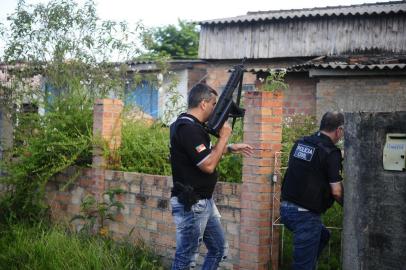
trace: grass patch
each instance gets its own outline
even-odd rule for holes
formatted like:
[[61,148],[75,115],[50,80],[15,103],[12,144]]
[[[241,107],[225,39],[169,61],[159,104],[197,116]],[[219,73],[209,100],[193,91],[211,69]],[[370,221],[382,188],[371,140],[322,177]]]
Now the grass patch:
[[32,270],[55,269],[73,269],[77,270],[84,269],[116,269],[159,270],[163,268],[157,256],[141,243],[136,246],[128,241],[116,242],[109,238],[94,237],[89,235],[72,233],[65,229],[60,227],[48,227],[41,225],[29,226],[20,224],[0,228],[0,269],[28,269]]

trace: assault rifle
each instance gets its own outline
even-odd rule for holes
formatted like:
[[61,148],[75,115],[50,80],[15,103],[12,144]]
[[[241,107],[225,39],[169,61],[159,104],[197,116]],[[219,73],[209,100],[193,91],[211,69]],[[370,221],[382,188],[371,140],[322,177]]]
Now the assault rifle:
[[[232,128],[233,128],[237,117],[244,117],[245,111],[244,109],[239,107],[242,89],[244,69],[244,63],[247,58],[244,58],[241,64],[234,66],[233,70],[225,87],[220,96],[212,114],[211,115],[206,125],[207,132],[219,138],[219,132],[222,127],[229,117],[233,118]],[[238,87],[238,90],[236,102],[234,102],[233,97],[234,90]]]

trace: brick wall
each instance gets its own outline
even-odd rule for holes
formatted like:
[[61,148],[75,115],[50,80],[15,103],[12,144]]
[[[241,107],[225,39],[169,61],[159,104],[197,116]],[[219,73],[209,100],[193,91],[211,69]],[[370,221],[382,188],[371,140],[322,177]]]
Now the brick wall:
[[312,115],[316,115],[316,88],[317,80],[308,77],[308,75],[304,73],[294,73],[286,76],[286,82],[290,87],[284,91],[283,110],[284,115],[287,116],[297,114]]
[[[127,172],[104,170],[104,186],[106,190],[113,188],[122,188],[126,193],[118,198],[124,205],[124,209],[117,213],[115,222],[109,222],[109,230],[116,237],[127,237],[132,230],[131,238],[135,240],[142,239],[162,257],[164,262],[169,265],[175,253],[175,227],[172,221],[170,205],[170,192],[172,185],[172,179],[168,176],[161,176]],[[75,215],[79,213],[82,200],[86,195],[94,194],[94,185],[93,176],[96,169],[81,169],[72,167],[51,180],[47,186],[47,198],[51,208],[51,213],[54,219],[67,222]],[[230,269],[239,264],[240,226],[240,208],[241,184],[218,182],[215,191],[214,198],[222,217],[222,222],[230,247],[228,260],[222,263],[222,269]],[[199,261],[201,264],[206,250],[202,246]],[[66,185],[68,180],[76,178],[72,185]]]
[[[59,174],[49,181],[46,187],[47,196],[47,200],[50,206],[51,216],[56,220],[63,222],[68,222],[72,217],[80,212],[80,207],[82,199],[88,194],[93,194],[94,190],[93,169],[89,168],[85,169],[83,168],[71,167]],[[72,182],[72,185],[67,183]]]
[[[208,73],[206,80],[207,84],[214,88],[214,89],[219,90],[226,85],[227,82],[231,73],[229,71],[236,63],[228,63],[226,64],[211,64],[207,66],[207,75]],[[254,85],[256,81],[256,76],[255,74],[246,72],[244,76],[243,84],[249,84]]]
[[[272,205],[271,175],[274,171],[274,153],[281,150],[282,94],[251,92],[246,94],[245,103],[246,112],[244,136],[244,140],[253,145],[255,154],[249,158],[243,158],[243,184],[219,182],[216,187],[214,197],[222,217],[222,222],[230,247],[228,259],[221,264],[221,269],[268,269],[272,257],[273,269],[277,269],[278,234],[271,235],[271,207],[280,207]],[[98,148],[94,149],[93,168],[85,169],[71,168],[56,176],[47,186],[48,200],[51,206],[51,213],[55,219],[68,221],[72,216],[79,213],[82,200],[87,194],[94,194],[98,200],[102,200],[104,191],[118,187],[127,192],[118,198],[126,207],[116,214],[116,221],[108,224],[110,232],[117,237],[127,236],[133,230],[132,239],[142,239],[159,254],[169,266],[175,252],[175,229],[172,219],[169,200],[172,183],[171,177],[151,175],[129,172],[105,170],[107,162]],[[94,133],[108,141],[110,148],[115,149],[121,140],[120,133],[115,129],[122,124],[117,123],[123,104],[116,100],[98,100],[95,105],[94,120]],[[198,262],[202,263],[206,250],[202,245]],[[275,251],[271,255],[271,244]]]
[[193,67],[194,68],[188,69],[188,83],[187,88],[188,90],[192,88],[195,84],[199,82],[203,79],[204,79],[207,74],[206,64],[194,64]]
[[317,117],[320,119],[323,113],[329,110],[335,110],[347,112],[358,112],[356,111],[374,112],[406,111],[406,77],[348,77],[346,78],[322,78],[317,85]]
[[272,186],[272,175],[279,169],[275,167],[275,154],[281,150],[282,128],[281,128],[283,112],[282,110],[283,96],[281,92],[272,93],[268,92],[250,92],[245,95],[244,105],[247,110],[244,119],[244,141],[255,147],[254,155],[248,158],[244,158],[243,167],[243,177],[241,203],[240,258],[240,269],[268,269],[272,261],[272,269],[278,269],[279,229],[272,228],[271,214],[273,209],[279,212],[279,205],[273,205],[272,197],[279,191]]
[[[286,76],[285,81],[288,85],[288,89],[284,90],[283,101],[283,113],[285,117],[291,115],[298,114],[311,115],[316,116],[316,85],[319,80],[315,79],[309,78],[307,73],[291,73]],[[209,64],[207,67],[207,83],[216,89],[221,89],[226,83],[230,75],[228,71],[235,63],[231,63],[227,64]],[[259,90],[261,83],[257,80],[257,76],[255,73],[247,72],[244,75],[244,84],[253,85],[256,90]],[[264,69],[275,67],[282,67],[287,64],[283,62],[279,63],[267,63],[255,64],[256,68],[258,66]]]

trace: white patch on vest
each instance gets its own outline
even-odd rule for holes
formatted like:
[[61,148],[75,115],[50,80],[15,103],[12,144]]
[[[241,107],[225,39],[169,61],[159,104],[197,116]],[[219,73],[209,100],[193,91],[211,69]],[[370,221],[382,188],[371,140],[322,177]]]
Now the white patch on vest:
[[315,151],[315,148],[307,145],[302,144],[298,144],[296,148],[294,153],[294,157],[310,162],[311,161]]

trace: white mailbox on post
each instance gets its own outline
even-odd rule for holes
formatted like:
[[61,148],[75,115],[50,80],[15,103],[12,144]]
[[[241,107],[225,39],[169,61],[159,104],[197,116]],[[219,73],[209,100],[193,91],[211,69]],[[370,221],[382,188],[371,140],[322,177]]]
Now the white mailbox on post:
[[386,141],[385,146],[383,152],[383,166],[385,170],[402,171],[406,169],[406,134],[394,133],[388,133],[386,136]]

